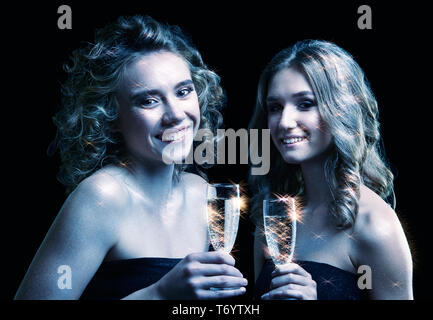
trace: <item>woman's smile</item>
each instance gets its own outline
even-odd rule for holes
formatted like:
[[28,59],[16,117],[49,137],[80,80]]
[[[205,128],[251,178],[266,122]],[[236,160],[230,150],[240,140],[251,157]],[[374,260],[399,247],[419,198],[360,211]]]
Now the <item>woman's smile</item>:
[[193,129],[192,125],[187,125],[189,126],[184,126],[176,128],[172,128],[164,130],[162,133],[155,136],[163,142],[168,143],[178,143],[184,141],[185,141],[186,137],[192,137],[193,133]]

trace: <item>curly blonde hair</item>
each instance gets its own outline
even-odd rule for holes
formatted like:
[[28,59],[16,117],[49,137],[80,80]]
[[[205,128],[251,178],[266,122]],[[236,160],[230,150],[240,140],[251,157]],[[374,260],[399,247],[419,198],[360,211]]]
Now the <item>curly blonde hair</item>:
[[[393,188],[393,175],[386,162],[380,134],[378,118],[378,105],[362,70],[349,53],[331,42],[315,40],[304,40],[278,53],[267,66],[260,77],[255,110],[249,128],[267,128],[267,109],[265,103],[269,82],[278,71],[285,68],[293,67],[302,72],[311,85],[317,101],[320,115],[327,129],[333,137],[333,149],[325,164],[325,175],[333,200],[329,205],[330,212],[335,219],[337,227],[345,229],[353,225],[358,209],[361,182],[395,207],[395,198]],[[255,194],[252,200],[253,216],[256,220],[261,216],[261,202],[268,193],[288,194],[295,196],[302,196],[304,191],[300,166],[285,163],[275,146],[271,145],[271,162],[269,174],[265,176],[249,175],[249,184],[254,190]]]
[[[67,192],[71,191],[85,178],[103,166],[110,164],[127,165],[128,159],[123,138],[116,128],[119,106],[115,96],[126,67],[147,53],[162,50],[172,52],[184,58],[190,68],[191,74],[198,96],[201,116],[200,127],[210,129],[214,132],[222,123],[221,109],[225,103],[225,96],[220,84],[220,77],[205,65],[200,54],[179,27],[162,24],[149,17],[136,15],[129,17],[121,17],[115,22],[95,31],[95,42],[89,44],[72,52],[71,63],[63,65],[68,77],[62,87],[62,100],[60,109],[53,118],[57,128],[56,145],[60,153],[61,163],[58,178],[66,187]],[[176,163],[174,177],[178,178],[181,172],[190,166]],[[196,171],[204,176],[203,172],[194,164]]]

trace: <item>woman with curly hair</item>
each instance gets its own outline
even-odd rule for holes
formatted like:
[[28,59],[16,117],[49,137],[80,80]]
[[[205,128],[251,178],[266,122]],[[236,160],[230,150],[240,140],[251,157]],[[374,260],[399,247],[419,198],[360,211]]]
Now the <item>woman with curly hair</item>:
[[[362,70],[349,53],[331,42],[312,40],[301,41],[277,54],[266,67],[259,80],[257,103],[249,128],[269,129],[272,137],[269,174],[265,176],[250,175],[249,184],[254,191],[252,210],[256,227],[254,251],[255,255],[256,297],[266,299],[358,299],[362,298],[381,299],[412,299],[412,263],[410,250],[402,227],[394,211],[393,175],[386,165],[380,136],[377,103]],[[269,258],[263,230],[262,201],[273,194],[288,195],[298,198],[302,204],[302,217],[297,228],[294,262],[275,267]],[[367,277],[371,275],[371,279],[358,278],[358,270]]]
[[[186,172],[188,166],[180,163],[188,156],[193,145],[193,138],[200,127],[215,131],[221,121],[220,109],[225,101],[218,76],[203,63],[201,56],[178,27],[164,25],[147,16],[123,17],[96,32],[95,42],[73,52],[71,65],[67,66],[68,78],[64,85],[61,109],[53,119],[58,129],[56,140],[62,162],[59,178],[70,193],[32,262],[16,295],[16,299],[209,299],[238,296],[245,292],[246,280],[234,265],[236,261],[228,254],[208,251],[207,221],[203,214],[206,203],[206,181],[198,175]],[[69,269],[69,281],[56,272]],[[225,290],[210,290],[215,287],[232,288]]]

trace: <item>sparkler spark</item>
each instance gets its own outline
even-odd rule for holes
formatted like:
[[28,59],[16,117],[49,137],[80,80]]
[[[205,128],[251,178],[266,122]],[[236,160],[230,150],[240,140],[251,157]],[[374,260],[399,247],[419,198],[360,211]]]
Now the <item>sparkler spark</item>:
[[240,218],[245,219],[247,218],[249,211],[248,212],[249,206],[249,199],[246,195],[247,191],[246,193],[247,184],[243,181],[236,183],[230,180],[228,181],[233,184],[237,184],[239,187],[239,191],[240,195],[239,200],[239,208]]
[[329,285],[335,286],[334,285],[334,280],[333,278],[327,279],[326,279],[322,277],[321,276],[322,280],[322,284]]
[[275,194],[274,195],[278,201],[281,201],[287,204],[287,212],[291,219],[295,220],[298,223],[302,223],[303,213],[302,207],[302,202],[300,198],[298,197],[293,197],[286,195]]
[[292,242],[292,228],[291,226],[292,222],[288,219],[282,219],[279,217],[265,217],[265,231],[268,244],[268,249],[271,256],[276,264],[282,264],[287,263],[290,259],[293,249],[290,245]]
[[352,234],[350,234],[346,232],[344,232],[349,239],[352,240],[357,240],[352,232]]
[[391,284],[393,288],[397,288],[400,289],[402,285],[403,284],[399,281],[393,282],[395,281],[391,281]]
[[245,218],[248,212],[248,206],[249,200],[247,196],[243,195],[241,195],[238,200],[239,202],[239,206],[240,216],[241,218]]
[[315,240],[324,240],[324,235],[322,233],[318,234],[312,231],[313,237]]

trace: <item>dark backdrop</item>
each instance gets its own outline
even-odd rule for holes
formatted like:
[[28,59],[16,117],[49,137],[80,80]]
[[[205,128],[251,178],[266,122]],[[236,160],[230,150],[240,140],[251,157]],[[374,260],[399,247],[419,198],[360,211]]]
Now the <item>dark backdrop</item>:
[[[246,128],[253,109],[259,75],[272,56],[295,41],[308,38],[330,40],[352,53],[367,75],[379,103],[381,125],[386,151],[396,175],[395,188],[397,199],[397,211],[409,239],[414,259],[414,292],[417,299],[429,299],[429,289],[432,283],[429,277],[429,229],[432,221],[428,204],[428,182],[430,138],[428,109],[431,103],[428,90],[422,89],[426,82],[419,76],[424,73],[425,51],[421,39],[426,30],[423,25],[426,20],[416,19],[423,10],[416,5],[404,6],[379,5],[374,2],[332,3],[322,4],[290,1],[236,4],[217,2],[161,2],[157,5],[147,1],[123,1],[118,2],[78,1],[51,2],[44,4],[19,4],[16,8],[4,11],[3,15],[10,16],[4,31],[2,51],[7,55],[2,69],[12,71],[5,78],[7,84],[3,93],[3,152],[2,157],[5,189],[2,227],[3,245],[1,298],[11,300],[37,249],[66,197],[62,186],[55,180],[60,158],[46,156],[46,149],[56,133],[51,119],[59,102],[60,83],[64,78],[61,66],[67,59],[70,52],[84,41],[92,41],[94,27],[100,27],[121,15],[142,14],[170,24],[178,25],[191,36],[207,64],[221,76],[223,86],[227,93],[228,103],[223,115],[226,128]],[[252,225],[246,220],[242,220],[235,253],[241,271],[252,280]],[[247,165],[219,165],[208,171],[210,181],[247,181]],[[370,4],[373,15],[373,30],[360,30],[357,26],[357,8],[363,4]],[[58,30],[57,25],[57,7],[62,4],[69,4],[72,9],[72,30]]]

